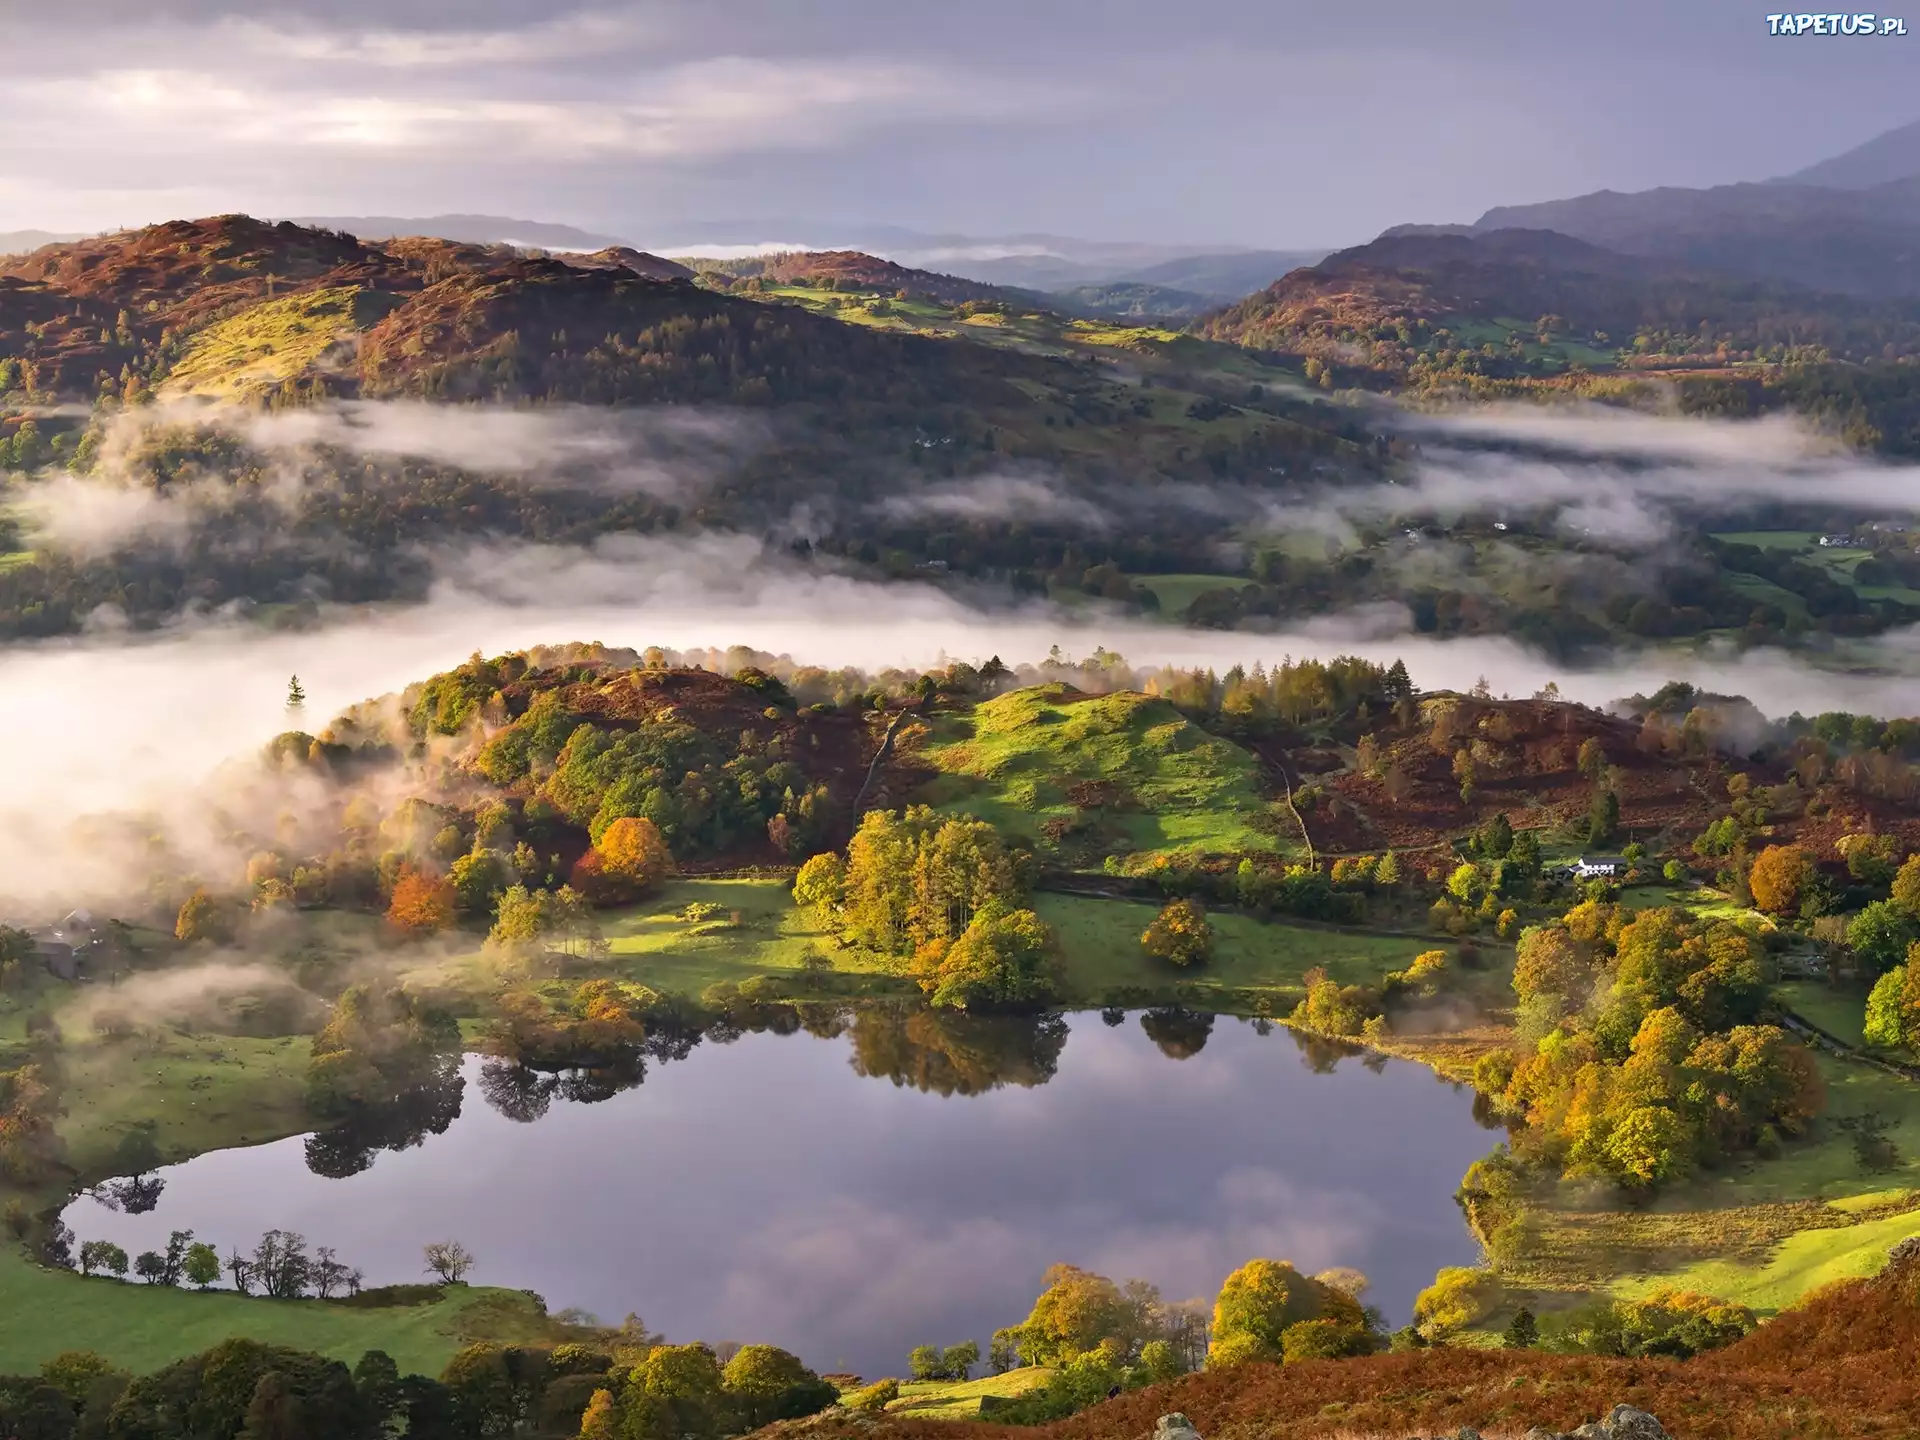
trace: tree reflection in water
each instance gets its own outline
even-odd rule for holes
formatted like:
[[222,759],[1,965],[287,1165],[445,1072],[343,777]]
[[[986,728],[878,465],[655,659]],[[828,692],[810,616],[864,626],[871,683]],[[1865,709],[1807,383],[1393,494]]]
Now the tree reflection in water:
[[1166,1006],[1147,1010],[1141,1017],[1141,1027],[1163,1054],[1174,1060],[1184,1060],[1198,1054],[1204,1047],[1211,1033],[1215,1018],[1212,1014],[1190,1010],[1177,1006]]
[[344,1178],[367,1170],[378,1151],[397,1151],[420,1146],[428,1135],[443,1134],[460,1115],[465,1083],[459,1067],[460,1054],[456,1051],[438,1057],[429,1078],[378,1101],[356,1105],[345,1122],[309,1136],[305,1141],[306,1163],[313,1173],[330,1178]]

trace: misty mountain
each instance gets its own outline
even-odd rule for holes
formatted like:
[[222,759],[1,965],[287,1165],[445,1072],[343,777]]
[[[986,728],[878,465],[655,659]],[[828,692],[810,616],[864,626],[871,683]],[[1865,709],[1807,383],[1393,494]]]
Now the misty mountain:
[[1217,300],[1236,299],[1266,287],[1294,269],[1319,263],[1329,252],[1325,250],[1288,251],[1250,250],[1237,252],[1199,253],[1185,255],[1116,276],[1115,281],[1154,285],[1189,291]]
[[1197,317],[1217,303],[1217,298],[1195,292],[1140,282],[1121,281],[1103,284],[1087,284],[1053,292],[1051,298],[1074,313],[1110,318],[1179,320]]
[[509,244],[523,247],[565,250],[596,251],[625,244],[622,238],[591,232],[570,225],[477,214],[447,214],[428,217],[361,216],[294,217],[295,224],[344,231],[362,239],[381,240],[412,236],[423,236],[475,244]]
[[1868,297],[1920,295],[1920,176],[1860,190],[1840,190],[1793,184],[1741,184],[1701,190],[1666,188],[1630,194],[1604,191],[1567,200],[1491,209],[1474,224],[1478,232],[1514,228],[1551,229],[1616,250],[1681,265]]
[[1811,289],[1871,297],[1920,295],[1920,122],[1885,134],[1851,151],[1777,181],[1695,189],[1671,187],[1628,193],[1606,190],[1562,200],[1490,209],[1472,227],[1482,232],[1516,228],[1555,230],[1614,250],[1693,268],[1789,283]]
[[1866,189],[1920,174],[1920,120],[1878,136],[1851,150],[1781,178],[1781,183],[1816,186],[1834,189]]
[[45,245],[70,242],[84,238],[81,234],[53,232],[34,229],[0,232],[0,255],[28,253]]

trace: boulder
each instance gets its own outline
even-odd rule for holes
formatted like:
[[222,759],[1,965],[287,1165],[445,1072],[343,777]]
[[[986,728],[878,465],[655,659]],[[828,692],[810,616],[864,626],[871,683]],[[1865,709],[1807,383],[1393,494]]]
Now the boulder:
[[1606,1425],[1598,1420],[1582,1424],[1570,1433],[1570,1440],[1612,1440]]
[[1561,1436],[1556,1432],[1541,1426],[1533,1426],[1525,1434],[1522,1440],[1562,1440]]
[[1623,1404],[1617,1404],[1611,1412],[1606,1422],[1606,1430],[1611,1440],[1671,1440],[1667,1433],[1655,1417],[1648,1412]]
[[1159,1417],[1156,1423],[1153,1440],[1201,1440],[1199,1433],[1187,1416],[1183,1413],[1176,1412]]

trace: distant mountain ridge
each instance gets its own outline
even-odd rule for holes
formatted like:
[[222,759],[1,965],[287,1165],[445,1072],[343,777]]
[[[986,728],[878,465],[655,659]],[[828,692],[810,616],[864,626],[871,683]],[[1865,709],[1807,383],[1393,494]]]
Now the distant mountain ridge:
[[587,251],[597,251],[626,244],[621,237],[591,232],[571,225],[480,214],[446,214],[428,217],[362,216],[290,217],[295,225],[342,231],[369,241],[414,236],[423,236],[476,244],[507,244],[532,248]]
[[1920,175],[1920,120],[1873,138],[1851,150],[1783,177],[1778,183],[1806,185],[1835,189],[1867,189],[1893,181]]
[[[1846,153],[1774,181],[1694,188],[1666,187],[1627,193],[1605,190],[1562,200],[1491,208],[1470,227],[1480,233],[1517,228],[1555,230],[1610,249],[1675,265],[1792,284],[1815,290],[1878,298],[1920,295],[1920,121],[1877,137]],[[1400,227],[1388,235],[1450,227]]]

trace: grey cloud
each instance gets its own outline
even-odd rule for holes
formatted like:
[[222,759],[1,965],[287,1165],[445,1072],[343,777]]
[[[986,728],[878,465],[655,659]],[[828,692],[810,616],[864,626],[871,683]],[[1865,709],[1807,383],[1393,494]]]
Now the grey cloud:
[[[128,0],[82,0],[0,20],[11,145],[0,165],[0,224],[92,228],[230,208],[278,214],[502,210],[614,229],[667,231],[686,221],[788,214],[981,233],[1039,229],[1165,240],[1307,245],[1351,242],[1404,219],[1469,219],[1483,208],[1599,188],[1719,182],[1791,170],[1911,117],[1910,78],[1899,48],[1780,45],[1752,13],[1631,0],[1602,12],[1495,4],[1465,16],[1406,0],[1365,0],[1357,6],[1200,0],[1173,17],[1145,0],[904,7],[875,0],[757,0],[556,7],[525,0],[310,0],[262,6],[183,0],[160,9]],[[1703,105],[1735,106],[1784,85],[1810,102],[1741,130],[1667,127],[1651,112],[1596,129],[1554,102],[1570,54],[1645,91],[1681,85]],[[1285,144],[1287,186],[1244,185]],[[1431,105],[1430,76],[1458,78],[1450,104]],[[1284,132],[1269,105],[1276,90],[1290,96]]]

